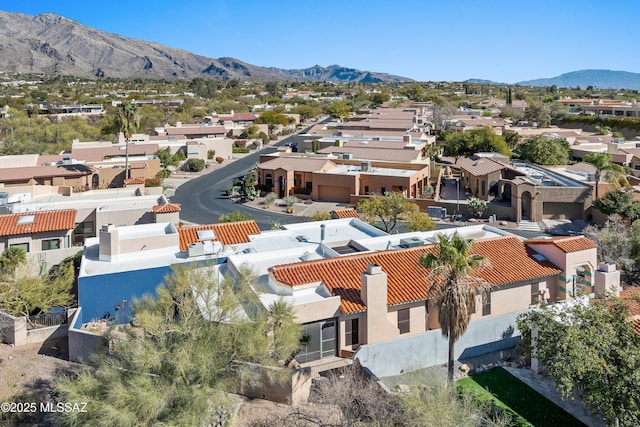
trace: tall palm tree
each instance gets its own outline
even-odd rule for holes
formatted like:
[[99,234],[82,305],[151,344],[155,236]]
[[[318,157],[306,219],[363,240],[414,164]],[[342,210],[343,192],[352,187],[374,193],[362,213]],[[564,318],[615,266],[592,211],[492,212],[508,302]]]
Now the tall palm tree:
[[453,382],[454,353],[454,344],[465,332],[469,324],[471,315],[475,312],[475,303],[476,297],[488,283],[480,278],[472,276],[473,272],[480,267],[487,264],[488,260],[479,254],[469,254],[474,241],[465,239],[456,232],[450,236],[439,234],[435,247],[437,254],[429,253],[422,256],[420,262],[423,267],[432,269],[431,274],[440,280],[433,285],[437,290],[436,302],[439,307],[439,318],[442,334],[449,341],[448,366],[448,376],[449,382]]
[[115,128],[118,133],[124,133],[126,147],[125,148],[126,153],[125,164],[125,179],[130,178],[129,163],[129,142],[131,137],[137,130],[139,123],[138,105],[127,101],[123,101],[116,112],[115,121]]
[[628,185],[625,168],[623,166],[613,163],[611,155],[606,153],[591,153],[584,156],[583,160],[596,168],[595,181],[596,181],[595,190],[595,199],[598,200],[599,196],[599,182],[602,180],[608,183],[613,184],[615,188]]

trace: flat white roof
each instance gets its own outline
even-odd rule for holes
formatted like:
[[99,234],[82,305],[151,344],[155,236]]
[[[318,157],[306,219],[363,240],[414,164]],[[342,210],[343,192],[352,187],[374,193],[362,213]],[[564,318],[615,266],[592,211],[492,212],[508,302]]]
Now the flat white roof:
[[66,196],[59,194],[50,194],[32,197],[28,203],[17,203],[13,205],[14,212],[22,212],[48,210],[75,209],[83,209],[96,208],[102,211],[108,210],[115,211],[139,208],[140,209],[150,208],[158,204],[158,200],[163,196],[160,194],[135,196],[135,189],[112,189],[96,190],[79,193],[75,193],[70,196]]
[[124,240],[144,238],[150,238],[172,234],[177,236],[178,232],[173,224],[169,222],[164,222],[160,223],[152,223],[117,227],[119,240]]
[[350,175],[360,174],[379,175],[401,177],[409,177],[420,171],[415,170],[397,169],[377,167],[372,167],[367,171],[362,171],[361,166],[355,165],[340,165],[336,168],[325,172],[327,174]]

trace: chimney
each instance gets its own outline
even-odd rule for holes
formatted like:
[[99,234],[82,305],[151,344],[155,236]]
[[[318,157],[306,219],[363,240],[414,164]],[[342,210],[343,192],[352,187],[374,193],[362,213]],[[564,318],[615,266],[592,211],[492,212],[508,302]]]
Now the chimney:
[[320,226],[321,230],[321,238],[320,236],[321,243],[323,243],[325,239],[325,230],[326,226],[325,224],[321,224]]
[[387,291],[387,274],[383,272],[381,266],[374,264],[369,264],[366,270],[361,277],[361,298],[367,307],[364,325],[364,343],[370,344],[383,341],[393,337],[393,325],[387,320],[387,302],[388,298]]
[[118,231],[116,227],[112,224],[103,225],[99,233],[99,260],[108,262],[112,260],[112,256],[117,255],[119,251],[118,246],[119,239],[118,238]]
[[602,263],[599,264],[598,269],[595,273],[594,282],[594,291],[596,298],[604,298],[607,292],[617,297],[620,295],[621,288],[620,283],[620,271],[616,269],[616,264]]

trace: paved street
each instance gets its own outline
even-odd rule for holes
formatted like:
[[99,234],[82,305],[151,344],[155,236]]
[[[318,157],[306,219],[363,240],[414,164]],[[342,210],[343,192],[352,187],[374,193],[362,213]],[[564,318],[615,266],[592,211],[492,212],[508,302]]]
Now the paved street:
[[171,198],[171,202],[181,204],[180,216],[182,220],[199,224],[217,223],[221,215],[237,211],[248,213],[253,216],[259,226],[263,230],[270,230],[272,222],[288,223],[304,221],[302,217],[257,210],[229,200],[226,195],[226,189],[232,187],[233,178],[243,176],[258,162],[260,154],[276,152],[278,146],[297,141],[297,135],[292,135],[259,151],[247,155],[232,162],[221,168],[186,182],[178,187]]

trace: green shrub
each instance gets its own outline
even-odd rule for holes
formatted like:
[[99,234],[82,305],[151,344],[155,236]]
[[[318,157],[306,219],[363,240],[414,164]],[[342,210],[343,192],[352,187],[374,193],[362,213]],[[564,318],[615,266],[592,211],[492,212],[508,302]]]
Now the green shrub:
[[145,187],[159,187],[161,184],[160,179],[156,178],[147,178],[149,179],[145,179]]
[[294,188],[293,190],[294,194],[310,195],[312,191],[312,189],[304,187],[300,188]]
[[188,170],[194,172],[198,172],[202,171],[205,167],[205,161],[201,159],[196,159],[192,158],[187,161],[187,166]]
[[272,193],[268,193],[265,197],[264,204],[267,206],[271,205],[276,199],[276,194],[271,192]]
[[317,210],[313,213],[312,217],[312,221],[319,221],[330,220],[331,218],[331,214],[327,211],[317,211]]
[[210,160],[214,159],[215,155],[215,150],[208,150],[207,155],[207,159]]
[[166,169],[162,169],[156,174],[156,178],[161,180],[166,178],[170,176],[171,174],[171,172],[170,171]]
[[250,153],[250,149],[249,148],[245,148],[235,147],[233,148],[232,149],[232,153],[235,154],[243,154]]
[[228,214],[224,214],[219,217],[219,222],[234,222],[251,220],[255,219],[249,214],[248,214],[238,211],[233,212]]

